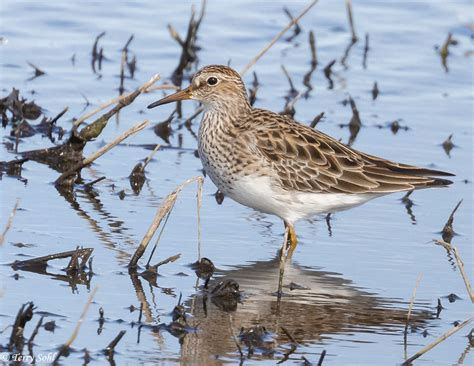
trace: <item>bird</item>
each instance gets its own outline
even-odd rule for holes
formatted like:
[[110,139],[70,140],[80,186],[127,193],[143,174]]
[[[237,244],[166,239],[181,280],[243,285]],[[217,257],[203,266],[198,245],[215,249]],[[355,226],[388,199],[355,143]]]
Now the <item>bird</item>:
[[294,226],[296,222],[316,215],[336,212],[358,206],[372,199],[393,193],[426,188],[448,186],[452,181],[438,177],[454,175],[447,172],[399,163],[359,151],[320,131],[298,122],[288,116],[250,106],[245,85],[240,75],[230,67],[221,65],[207,65],[195,73],[188,87],[148,105],[149,109],[169,103],[191,99],[201,102],[205,111],[198,132],[198,152],[205,172],[224,195],[244,205],[264,213],[275,215],[283,220],[285,227],[285,240],[283,248],[290,257],[298,243]]

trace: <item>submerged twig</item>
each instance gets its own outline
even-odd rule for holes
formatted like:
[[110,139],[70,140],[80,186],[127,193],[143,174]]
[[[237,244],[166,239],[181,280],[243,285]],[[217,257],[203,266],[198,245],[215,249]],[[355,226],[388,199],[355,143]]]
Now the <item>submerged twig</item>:
[[330,61],[323,70],[324,74],[328,81],[329,85],[328,84],[328,89],[333,89],[334,85],[334,83],[331,76],[332,74],[332,68],[333,66],[336,62],[335,58],[334,60]]
[[41,317],[33,331],[28,341],[28,347],[30,351],[30,353],[32,353],[33,343],[35,338],[39,331],[40,326],[41,327],[44,317],[45,316],[41,316]]
[[324,116],[325,112],[322,112],[316,116],[315,117],[312,121],[310,125],[311,128],[315,128],[317,124],[321,121]]
[[129,38],[124,46],[122,50],[124,51],[128,51],[128,48],[131,43],[132,42],[134,38],[134,34],[131,34]]
[[253,77],[252,88],[249,89],[249,102],[251,106],[253,106],[257,98],[257,92],[259,87],[259,83],[256,72],[253,72]]
[[46,73],[35,65],[28,61],[27,60],[27,64],[34,69],[34,73],[33,77],[30,78],[30,80],[34,79],[38,77],[46,74]]
[[281,364],[288,360],[289,356],[295,352],[297,348],[298,344],[294,338],[291,334],[285,327],[281,326],[280,327],[281,329],[290,340],[291,342],[290,346],[290,350],[286,352],[285,353],[280,361],[277,362],[277,364]]
[[460,206],[463,200],[460,200],[455,207],[451,213],[449,217],[442,230],[442,238],[445,242],[450,243],[452,239],[455,234],[453,227],[454,215]]
[[375,100],[376,100],[379,94],[379,91],[377,82],[375,80],[373,87],[372,92],[371,90],[372,95],[372,99]]
[[92,181],[85,184],[84,185],[84,189],[86,190],[90,190],[93,185],[101,181],[106,179],[105,175],[100,177]]
[[102,60],[104,56],[104,51],[102,47],[101,47],[99,51],[98,47],[99,41],[104,35],[105,37],[105,32],[101,32],[97,37],[95,37],[94,43],[92,47],[92,57],[91,64],[92,70],[96,75],[95,64],[98,62],[99,71],[102,67]]
[[348,17],[349,24],[350,26],[352,41],[353,43],[357,42],[358,38],[356,34],[353,18],[352,5],[352,1],[350,0],[346,0],[346,5]]
[[350,136],[348,142],[348,146],[351,146],[355,141],[362,125],[360,118],[359,112],[355,103],[351,96],[350,98],[349,96],[349,101],[351,108],[352,112],[352,116],[350,121],[348,125],[350,132]]
[[309,41],[311,53],[311,65],[315,67],[316,67],[318,63],[317,59],[316,42],[314,34],[312,30],[309,33]]
[[12,327],[12,331],[9,342],[7,348],[8,351],[14,353],[12,352],[16,351],[16,353],[21,355],[23,350],[24,344],[24,330],[27,322],[31,320],[33,316],[33,311],[35,308],[33,302],[29,302],[22,305],[18,312]]
[[126,332],[125,330],[121,330],[118,334],[108,345],[105,349],[104,352],[108,357],[111,357],[113,354],[115,350],[115,348],[125,334]]
[[346,4],[348,16],[349,24],[351,32],[351,38],[350,42],[346,48],[344,52],[344,54],[340,61],[346,70],[348,67],[346,62],[349,56],[350,51],[353,46],[357,43],[358,39],[358,38],[355,31],[353,19],[352,6],[352,1],[350,0],[346,0]]
[[439,52],[440,52],[441,60],[443,66],[446,72],[450,71],[449,70],[447,62],[448,54],[449,56],[449,47],[452,42],[452,34],[453,33],[449,32],[447,38],[445,42],[441,48]]
[[367,32],[365,35],[365,41],[364,48],[363,59],[362,64],[364,69],[368,68],[367,67],[367,61],[368,51],[370,50],[369,45],[369,35]]
[[291,78],[289,74],[284,65],[281,65],[281,68],[284,74],[288,81],[290,87],[289,94],[287,98],[290,99],[294,97],[298,94],[298,90],[295,88]]
[[101,64],[103,57],[103,48],[100,48],[100,50],[98,50],[98,43],[100,39],[104,36],[105,36],[106,32],[104,32],[106,31],[102,32],[97,36],[96,37],[93,45],[92,52],[91,66],[94,73],[96,73],[96,71],[95,67],[97,62],[98,62],[99,71],[101,68]]
[[322,366],[324,358],[325,358],[326,354],[326,350],[325,349],[321,352],[320,357],[318,361],[317,366]]
[[305,98],[308,98],[310,91],[314,88],[311,84],[311,77],[317,66],[318,62],[317,63],[316,46],[315,39],[313,31],[310,31],[309,36],[309,41],[311,53],[311,66],[309,71],[305,74],[303,79],[303,83],[307,88],[306,92],[305,93]]
[[[298,23],[297,20],[294,25],[294,31],[293,35],[289,36],[286,40],[288,42],[290,42],[297,36],[301,33],[301,28]],[[288,8],[284,7],[283,9],[284,11],[291,21],[295,20],[294,19],[293,15],[291,13]]]
[[455,146],[453,142],[452,141],[453,134],[450,134],[448,137],[442,144],[443,149],[448,157],[451,157],[450,153],[451,151]]
[[413,212],[412,208],[414,204],[411,198],[410,197],[412,193],[413,195],[414,190],[410,190],[412,191],[409,191],[400,199],[403,204],[404,204],[406,211],[409,216],[412,223],[412,224],[416,224],[416,218]]
[[124,85],[125,75],[125,67],[127,63],[128,55],[126,48],[125,50],[124,48],[121,52],[120,72],[120,77],[119,94],[120,96],[124,93],[125,89]]

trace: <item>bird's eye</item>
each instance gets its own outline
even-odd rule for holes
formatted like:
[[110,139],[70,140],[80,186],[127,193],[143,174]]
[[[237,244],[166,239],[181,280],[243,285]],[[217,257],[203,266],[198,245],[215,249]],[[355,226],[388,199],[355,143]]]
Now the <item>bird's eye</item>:
[[218,81],[219,80],[215,77],[209,77],[207,80],[207,84],[213,86],[211,85],[216,85]]

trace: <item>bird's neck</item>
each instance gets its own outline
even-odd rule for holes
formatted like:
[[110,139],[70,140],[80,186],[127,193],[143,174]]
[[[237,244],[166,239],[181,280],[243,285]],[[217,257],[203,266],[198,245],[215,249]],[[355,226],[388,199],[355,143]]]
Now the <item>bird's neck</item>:
[[241,123],[248,118],[245,117],[251,114],[252,108],[246,100],[239,103],[231,100],[223,100],[218,103],[206,105],[204,105],[205,111],[202,123],[207,124],[212,128],[226,130],[233,127],[238,127]]

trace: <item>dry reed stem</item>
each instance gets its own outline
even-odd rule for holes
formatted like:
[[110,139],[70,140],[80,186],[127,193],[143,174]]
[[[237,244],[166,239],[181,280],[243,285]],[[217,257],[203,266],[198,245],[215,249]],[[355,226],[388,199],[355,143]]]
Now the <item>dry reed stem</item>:
[[408,328],[411,315],[416,295],[417,289],[420,283],[424,273],[420,273],[417,278],[415,286],[413,290],[409,305],[408,311],[407,318],[404,331],[404,340],[405,360],[408,357],[406,352],[407,350],[407,342]]
[[132,135],[142,130],[149,124],[149,120],[145,120],[129,129],[109,143],[104,146],[75,166],[67,171],[61,174],[61,176],[56,180],[55,184],[59,184],[66,178],[72,175],[84,167],[90,164],[98,158],[127,138]]
[[[135,92],[131,92],[131,93],[110,99],[110,100],[102,104],[97,108],[87,113],[80,117],[73,123],[76,128],[86,120],[97,113],[105,109],[115,103],[120,103],[120,101],[126,98]],[[148,92],[149,88],[157,81],[161,78],[159,74],[155,74],[150,80],[140,86],[137,90],[141,93]]]
[[412,311],[413,305],[415,300],[417,289],[420,283],[423,276],[423,273],[420,273],[417,278],[415,286],[413,290],[412,296],[410,300],[407,317],[405,328],[405,335],[407,332],[408,326]]
[[21,199],[17,198],[16,202],[9,216],[7,223],[3,232],[0,237],[0,246],[3,245],[6,235],[11,227],[13,220],[19,205],[20,200]]
[[464,264],[458,252],[457,248],[450,243],[446,242],[442,240],[434,240],[434,242],[442,246],[448,251],[453,253],[458,267],[462,277],[467,290],[467,291],[472,303],[474,303],[474,292],[471,285],[468,277],[466,273],[464,268]]
[[411,365],[412,361],[413,361],[420,357],[445,340],[449,337],[457,332],[466,326],[474,320],[474,317],[472,317],[455,326],[446,332],[431,343],[423,348],[415,354],[406,360],[401,366],[407,366]]
[[95,287],[90,294],[89,298],[85,305],[71,336],[67,341],[61,348],[56,357],[53,364],[57,364],[58,360],[61,356],[65,350],[67,350],[74,341],[76,338],[78,334],[85,317],[98,289],[98,287]]
[[41,326],[43,322],[44,316],[41,316],[41,317],[34,329],[28,341],[28,346],[30,349],[30,350],[32,349],[34,340],[38,333]]
[[163,84],[161,85],[150,86],[148,89],[144,90],[144,93],[147,93],[152,92],[158,90],[173,90],[177,91],[181,89],[179,87],[172,84]]
[[197,181],[198,186],[197,191],[197,215],[198,235],[198,262],[201,258],[201,222],[200,213],[202,205],[202,197],[203,183],[203,179],[201,179]]
[[160,144],[157,144],[153,150],[150,154],[146,159],[143,165],[143,169],[145,169],[145,168],[151,160],[161,146]]
[[165,228],[169,219],[171,212],[170,210],[166,215],[163,225],[162,224],[161,229],[155,242],[155,244],[152,250],[151,251],[149,258],[145,267],[147,269],[149,268],[151,261],[158,245],[160,241]]
[[188,179],[180,185],[164,199],[162,203],[158,209],[152,222],[150,226],[142,240],[131,259],[129,265],[129,270],[136,270],[137,265],[138,261],[143,255],[148,245],[162,221],[172,210],[179,194],[183,188],[193,182],[198,182],[198,187],[202,186],[203,177],[199,176]]
[[244,75],[267,51],[290,29],[296,24],[297,24],[300,19],[319,1],[317,0],[313,0],[298,16],[290,21],[287,26],[286,26],[266,45],[253,59],[241,70],[240,75]]

